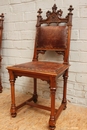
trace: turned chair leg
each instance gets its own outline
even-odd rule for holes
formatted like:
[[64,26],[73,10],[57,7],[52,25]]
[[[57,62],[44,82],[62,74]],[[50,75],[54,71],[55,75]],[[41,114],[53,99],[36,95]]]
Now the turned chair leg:
[[51,88],[50,86],[51,96],[51,112],[49,122],[49,126],[50,130],[54,130],[56,126],[55,127],[56,122],[55,117],[55,96],[56,90],[55,85],[56,87],[56,82],[55,78],[52,78],[50,83],[52,84],[50,84]]
[[34,91],[33,96],[33,100],[36,104],[38,96],[37,93],[37,80],[38,79],[34,78]]
[[1,80],[0,83],[0,93],[2,93],[2,89]]
[[49,126],[50,130],[54,130],[55,128],[56,121],[55,120],[55,96],[56,88],[51,88],[51,113],[49,122]]
[[68,74],[68,70],[66,70],[63,76],[64,81],[63,94],[63,98],[62,103],[65,103],[65,106],[64,111],[66,109],[67,105],[67,101],[66,97],[67,91],[67,84]]
[[[1,78],[1,74],[0,76],[0,93],[2,93],[2,89]],[[1,59],[2,59],[0,55],[0,69],[1,67]]]
[[12,72],[10,72],[10,78],[11,92],[11,110],[10,108],[11,115],[12,117],[16,117],[17,114],[16,111],[15,98],[15,87],[14,83],[15,85],[15,80],[14,76]]

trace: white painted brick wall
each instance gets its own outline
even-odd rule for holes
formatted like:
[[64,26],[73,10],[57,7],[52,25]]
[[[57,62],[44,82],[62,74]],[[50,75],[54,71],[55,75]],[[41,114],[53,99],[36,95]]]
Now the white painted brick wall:
[[[0,3],[0,13],[4,13],[5,17],[4,24],[3,36],[2,47],[2,52],[1,50],[2,56],[2,66],[1,70],[2,82],[3,87],[9,88],[10,87],[9,80],[9,76],[7,71],[6,68],[8,65],[12,65],[25,62],[31,61],[33,56],[34,43],[35,35],[35,26],[37,17],[37,11],[40,7],[44,12],[46,12],[48,9],[49,11],[55,2],[60,10],[60,8],[64,11],[63,16],[65,16],[68,11],[67,12],[67,8],[70,6],[68,5],[73,5],[74,9],[73,14],[73,23],[71,40],[70,53],[70,63],[71,65],[69,70],[68,87],[67,94],[68,101],[74,103],[87,106],[87,0],[58,0],[1,0]],[[17,79],[16,86],[16,90],[20,91],[29,92],[33,92],[33,87],[32,89],[33,84],[33,80],[30,78],[22,77]],[[38,81],[38,94],[42,96],[43,97],[49,98],[50,97],[49,90],[49,86],[46,82],[39,80]],[[56,97],[57,100],[62,98],[62,90],[63,88],[61,86],[63,82],[62,81],[60,77],[58,84],[57,82],[58,86]],[[48,60],[49,57],[51,61],[52,59],[53,61],[53,57],[57,56],[56,54],[52,53],[46,53],[43,58],[44,59]],[[54,60],[61,60],[61,58],[54,58]],[[42,59],[42,56],[40,55],[39,59]],[[44,13],[43,12],[43,17],[45,17],[45,13]]]

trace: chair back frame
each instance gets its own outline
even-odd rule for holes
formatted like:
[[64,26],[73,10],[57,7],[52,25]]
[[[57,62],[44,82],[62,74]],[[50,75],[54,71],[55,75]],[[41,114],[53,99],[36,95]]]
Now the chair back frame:
[[[64,56],[63,60],[64,58],[64,63],[68,64],[69,62],[69,56],[70,40],[71,35],[72,19],[72,11],[73,9],[71,5],[68,10],[69,10],[69,12],[65,18],[61,18],[63,11],[61,9],[59,10],[58,11],[55,3],[54,6],[52,8],[52,13],[51,11],[47,11],[46,13],[46,17],[48,18],[44,19],[43,19],[41,15],[42,11],[43,10],[39,9],[37,17],[36,32],[35,45],[34,52],[33,61],[37,61],[38,59],[38,55],[39,53],[44,54],[47,50],[54,51],[59,54],[62,54]],[[66,43],[66,45],[62,44],[63,42],[64,40]],[[54,37],[56,37],[54,38],[58,40],[53,41]],[[47,42],[48,38],[46,37],[49,37],[49,42]],[[55,25],[53,26],[52,24],[56,24],[56,27]],[[65,24],[66,25],[61,25],[61,24]],[[45,27],[42,25],[46,25]],[[53,37],[49,36],[52,35]]]

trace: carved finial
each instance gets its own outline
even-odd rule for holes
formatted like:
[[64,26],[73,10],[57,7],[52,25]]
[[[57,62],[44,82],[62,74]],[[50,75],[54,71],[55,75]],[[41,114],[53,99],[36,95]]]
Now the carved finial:
[[69,8],[68,11],[69,9],[69,14],[72,14],[72,12],[74,9],[71,4]]
[[61,18],[63,11],[61,9],[57,11],[59,17],[60,16]]
[[47,17],[49,17],[51,13],[51,11],[47,11],[46,14]]
[[4,16],[3,12],[0,16],[3,21]]
[[56,4],[54,4],[52,8],[53,12],[56,12],[57,8]]
[[37,13],[39,13],[38,17],[39,15],[40,17],[42,12],[41,8],[40,8]]

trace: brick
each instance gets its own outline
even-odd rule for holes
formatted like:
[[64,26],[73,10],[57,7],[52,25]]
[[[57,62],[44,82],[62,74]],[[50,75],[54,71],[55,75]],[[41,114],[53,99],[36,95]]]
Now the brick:
[[[3,40],[2,48],[5,49],[9,49],[9,48],[13,49],[14,48],[13,43],[13,41],[9,40]],[[8,46],[7,47],[7,45],[8,45]]]
[[80,17],[85,18],[87,18],[87,7],[85,6],[84,6],[80,8]]
[[35,38],[35,31],[21,31],[21,39],[24,40],[29,40],[30,39],[31,40]]
[[73,72],[69,72],[68,82],[69,81],[75,82],[76,75],[77,74]]
[[73,96],[68,95],[67,97],[67,101],[71,103],[77,103],[77,98]]
[[15,25],[15,30],[18,31],[23,31],[26,30],[24,31],[29,30],[35,30],[36,28],[36,20],[35,22],[33,21],[31,22],[16,22]]
[[78,73],[76,76],[76,81],[79,82],[83,83],[87,83],[87,74],[83,73]]
[[87,40],[87,30],[80,30],[80,39],[85,40]]
[[5,15],[5,18],[7,22],[12,22],[10,23],[15,22],[20,22],[21,21],[22,23],[23,19],[23,13],[16,12],[18,13],[14,14],[16,13],[9,13]]
[[76,52],[82,49],[83,48],[84,48],[83,50],[84,52],[85,47],[83,46],[87,44],[85,43],[84,43],[81,41],[71,41],[70,46],[70,51],[75,51]]
[[70,61],[80,61],[80,56],[79,51],[75,52],[76,51],[70,51]]
[[10,57],[6,58],[8,57],[3,57],[2,64],[4,64],[8,66],[9,65],[14,65],[15,63],[15,59],[12,57]]
[[[73,18],[73,23],[71,24],[73,24],[72,28],[75,29],[86,29],[87,27],[87,18],[84,18],[84,19],[80,17],[79,18],[75,17],[77,18]],[[84,27],[84,25],[85,25],[85,26]]]
[[80,57],[80,62],[84,62],[87,63],[87,57],[86,59],[87,55],[87,52],[80,52],[80,56],[79,59]]
[[80,90],[78,91],[84,90],[83,87],[84,89],[84,85],[79,83],[75,83],[74,88],[76,90]]
[[30,57],[26,58],[24,58],[20,57],[22,58],[19,57],[17,58],[15,58],[15,63],[18,64],[29,62],[33,61],[31,60],[33,59],[28,58]]
[[70,5],[73,5],[74,8],[78,6],[79,2],[79,1],[72,0],[74,1],[69,0],[65,1],[67,0],[63,0],[63,6],[66,7]]
[[87,91],[87,84],[84,84],[83,87],[84,87],[84,91]]
[[75,90],[71,89],[67,89],[67,94],[71,96],[75,96]]
[[80,43],[79,47],[79,51],[80,49],[83,53],[83,51],[87,51],[87,41],[82,41],[84,42]]
[[70,72],[78,72],[83,73],[87,72],[87,63],[75,62],[70,62],[71,65],[69,69]]
[[21,0],[21,2],[26,2],[24,3],[28,2],[35,1],[33,0]]
[[68,81],[67,88],[69,89],[73,89],[74,85],[73,83],[69,82]]
[[5,39],[3,40],[7,40],[7,32],[3,32],[2,40]]
[[9,4],[9,0],[3,0],[1,1],[0,2],[0,6],[4,5],[8,5]]
[[12,31],[11,33],[11,31],[7,33],[7,39],[12,40],[20,40],[21,38],[20,32],[16,31]]
[[10,0],[10,4],[16,4],[21,3],[21,0]]
[[85,102],[87,102],[85,98],[77,98],[77,104],[83,105],[87,105],[87,103]]
[[79,39],[79,31],[77,30],[72,30],[71,37],[72,40],[76,40]]
[[5,23],[4,26],[4,31],[14,31],[15,29],[15,23]]
[[82,5],[86,5],[87,4],[87,0],[79,0],[79,4]]
[[14,57],[18,57],[19,56],[20,58],[20,51],[19,50],[11,49],[3,49],[3,56],[5,56],[10,57],[8,56]]
[[85,94],[85,98],[87,99],[87,91]]
[[33,56],[33,51],[31,50],[20,50],[20,57],[23,58],[31,58],[32,60]]
[[34,48],[34,42],[31,40],[24,40],[20,41],[13,41],[13,44],[14,48],[22,50],[20,49],[24,50],[26,49],[29,50],[33,50]]
[[[38,10],[40,8],[43,10],[52,9],[52,7],[54,4],[54,0],[43,0],[45,1],[41,0],[37,0],[36,3],[36,9]],[[58,2],[57,0],[57,5],[59,6],[62,5],[62,1],[60,1]],[[49,5],[49,3],[50,3],[50,4]],[[58,7],[58,8],[59,8],[60,7]]]
[[26,3],[16,4],[12,5],[12,9],[14,13],[21,12],[31,12],[35,11],[35,2],[28,2],[30,3]]
[[35,12],[29,13],[31,12],[26,12],[24,15],[24,20],[29,22],[30,21],[36,21],[37,19],[37,13]]
[[75,93],[76,97],[84,98],[85,96],[85,92],[83,91],[77,91],[76,89]]
[[2,5],[4,6],[0,6],[0,13],[5,13],[3,14],[10,13],[11,9],[9,5]]

